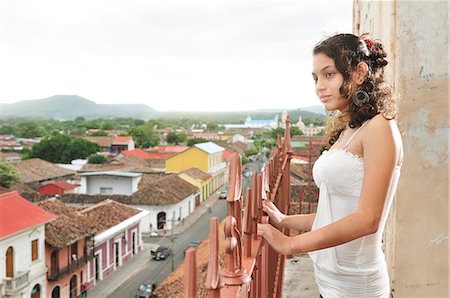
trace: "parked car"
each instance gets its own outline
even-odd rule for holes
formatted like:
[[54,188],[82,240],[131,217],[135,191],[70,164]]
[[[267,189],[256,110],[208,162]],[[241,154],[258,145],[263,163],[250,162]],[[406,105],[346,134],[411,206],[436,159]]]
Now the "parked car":
[[157,261],[166,259],[170,256],[171,252],[169,247],[165,246],[159,246],[155,249],[157,250],[151,250],[150,252],[152,256],[153,259]]
[[189,242],[184,249],[184,254],[185,256],[186,252],[189,248],[194,248],[196,247],[201,243],[197,241],[191,241],[193,242]]
[[227,197],[227,191],[220,191],[219,195],[219,199],[226,199]]
[[154,293],[154,292],[156,288],[156,282],[154,281],[148,281],[148,282],[141,284],[137,290],[135,297],[138,298],[157,298],[157,297]]

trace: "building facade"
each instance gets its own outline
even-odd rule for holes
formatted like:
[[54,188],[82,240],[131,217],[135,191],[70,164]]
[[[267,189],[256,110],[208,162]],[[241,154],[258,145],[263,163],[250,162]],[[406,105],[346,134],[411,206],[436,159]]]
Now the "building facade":
[[45,262],[45,224],[53,220],[55,216],[36,206],[22,197],[16,192],[8,192],[0,195],[0,209],[2,212],[0,219],[0,296],[5,297],[27,297],[38,298],[47,296],[47,268]]

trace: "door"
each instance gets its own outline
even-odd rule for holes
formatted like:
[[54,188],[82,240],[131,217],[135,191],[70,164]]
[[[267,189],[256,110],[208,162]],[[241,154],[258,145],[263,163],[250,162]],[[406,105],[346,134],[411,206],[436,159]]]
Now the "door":
[[10,277],[10,278],[14,277],[14,252],[13,247],[9,247],[7,250],[6,255],[6,277]]
[[58,251],[53,251],[51,255],[51,266],[50,275],[58,275],[59,271],[59,255]]
[[76,275],[73,275],[70,280],[70,298],[74,298],[77,297],[77,279]]

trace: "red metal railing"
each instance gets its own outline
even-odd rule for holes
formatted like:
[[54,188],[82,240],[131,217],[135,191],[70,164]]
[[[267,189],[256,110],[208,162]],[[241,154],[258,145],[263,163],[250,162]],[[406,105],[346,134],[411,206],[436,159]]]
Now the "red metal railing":
[[[242,182],[242,166],[240,157],[236,152],[232,157],[230,164],[228,193],[227,200],[227,216],[224,221],[225,247],[225,255],[222,267],[219,256],[219,223],[217,218],[211,218],[209,239],[210,245],[210,251],[206,283],[206,287],[209,297],[281,297],[283,282],[285,256],[278,254],[263,240],[257,236],[257,223],[266,223],[270,220],[262,211],[262,203],[265,199],[273,202],[284,214],[289,214],[290,190],[290,160],[292,155],[290,141],[289,117],[288,117],[283,141],[278,135],[276,153],[269,161],[261,173],[254,173],[252,179],[252,187],[247,189],[245,197],[245,205],[243,209]],[[184,297],[192,298],[197,296],[195,249],[190,249],[186,255],[185,264]],[[282,230],[286,235],[289,230]]]

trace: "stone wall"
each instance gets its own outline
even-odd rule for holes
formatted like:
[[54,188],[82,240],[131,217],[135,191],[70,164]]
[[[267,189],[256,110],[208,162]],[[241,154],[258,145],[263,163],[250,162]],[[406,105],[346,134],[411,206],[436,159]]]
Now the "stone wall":
[[402,174],[385,236],[386,254],[389,265],[393,297],[449,297],[449,249],[448,244],[449,226],[448,151],[449,147],[448,72],[448,1],[354,1],[353,28],[355,34],[370,32],[371,36],[384,42],[389,55],[389,62],[387,76],[399,97],[400,110],[398,119],[402,133],[405,153]]

